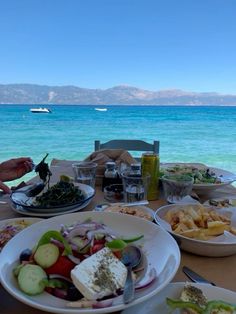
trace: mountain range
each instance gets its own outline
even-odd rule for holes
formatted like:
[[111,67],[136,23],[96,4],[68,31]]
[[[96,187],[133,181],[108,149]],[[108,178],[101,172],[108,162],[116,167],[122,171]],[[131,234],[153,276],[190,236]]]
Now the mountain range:
[[52,104],[91,105],[191,105],[195,106],[200,105],[225,105],[232,106],[236,105],[236,95],[221,94],[214,92],[205,93],[189,92],[177,89],[155,91],[151,91],[131,86],[121,85],[106,89],[91,89],[72,86],[51,86],[31,84],[0,84],[0,104]]

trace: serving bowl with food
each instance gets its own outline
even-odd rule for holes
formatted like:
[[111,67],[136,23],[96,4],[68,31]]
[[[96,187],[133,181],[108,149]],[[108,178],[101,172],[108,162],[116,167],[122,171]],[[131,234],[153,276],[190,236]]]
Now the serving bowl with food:
[[[38,309],[55,313],[72,314],[87,313],[105,313],[114,312],[145,301],[158,293],[172,280],[179,266],[180,260],[180,252],[175,240],[160,227],[146,220],[127,215],[127,216],[118,213],[90,212],[80,212],[61,216],[57,216],[37,223],[37,228],[30,227],[24,230],[12,239],[2,250],[0,262],[0,277],[3,287],[14,297],[26,304]],[[135,271],[135,291],[134,300],[128,304],[124,303],[122,294],[127,270],[120,257],[123,249],[130,245],[136,245],[142,253],[142,264],[138,265]],[[68,290],[74,290],[73,297],[68,295]]]
[[167,205],[159,208],[154,215],[155,221],[167,231],[171,233],[178,243],[181,249],[196,254],[204,256],[228,256],[236,253],[236,214],[234,210],[228,209],[216,209],[209,206],[205,206],[201,204],[178,204],[173,205]]
[[163,163],[160,170],[161,174],[161,178],[164,175],[174,174],[177,175],[187,175],[193,178],[194,182],[193,183],[193,190],[198,193],[202,194],[211,190],[214,190],[226,185],[233,183],[236,179],[236,175],[228,171],[221,169],[217,168],[209,167],[203,164],[195,163]]

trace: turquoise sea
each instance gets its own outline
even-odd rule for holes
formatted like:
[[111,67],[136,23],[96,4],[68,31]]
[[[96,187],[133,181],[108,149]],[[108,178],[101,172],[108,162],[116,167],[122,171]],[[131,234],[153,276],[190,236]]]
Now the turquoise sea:
[[38,106],[14,105],[0,105],[1,144],[0,155],[0,161],[19,156],[31,156],[35,163],[39,162],[45,154],[49,153],[48,162],[53,158],[63,159],[82,160],[94,150],[94,140],[107,141],[111,139],[141,139],[147,141],[160,140],[160,161],[165,162],[201,162],[211,166],[225,169],[236,173],[236,107],[201,106],[106,106],[107,112],[96,111],[94,106],[83,106],[61,105],[47,106],[52,110],[52,114],[33,114],[28,109]]

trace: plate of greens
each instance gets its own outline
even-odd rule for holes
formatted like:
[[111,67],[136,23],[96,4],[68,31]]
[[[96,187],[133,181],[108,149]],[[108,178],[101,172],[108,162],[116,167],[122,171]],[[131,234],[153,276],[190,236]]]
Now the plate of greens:
[[38,196],[32,197],[27,196],[24,192],[24,188],[17,190],[11,194],[11,200],[14,207],[21,207],[24,211],[40,214],[53,214],[62,212],[64,213],[71,210],[82,207],[86,204],[92,199],[95,194],[95,190],[91,186],[79,183],[67,182],[61,180],[49,188],[45,188]]
[[236,179],[236,175],[228,171],[221,169],[207,166],[203,164],[197,163],[162,163],[160,169],[160,176],[170,174],[183,175],[192,177],[194,180],[193,186],[193,190],[199,193],[203,193],[205,191],[214,190],[226,185],[233,183]]

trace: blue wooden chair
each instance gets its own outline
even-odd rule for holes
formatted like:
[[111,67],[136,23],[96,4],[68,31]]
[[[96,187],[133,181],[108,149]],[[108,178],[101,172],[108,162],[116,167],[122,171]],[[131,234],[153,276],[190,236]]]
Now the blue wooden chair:
[[159,148],[160,144],[159,141],[155,141],[154,140],[152,144],[141,140],[126,140],[119,139],[115,140],[111,140],[107,142],[103,143],[102,144],[99,140],[95,140],[95,151],[103,149],[124,149],[128,151],[150,152],[152,152],[158,154],[159,154]]

